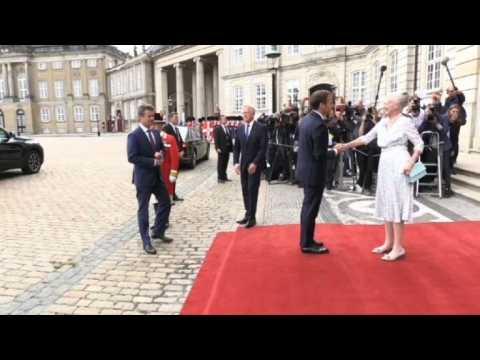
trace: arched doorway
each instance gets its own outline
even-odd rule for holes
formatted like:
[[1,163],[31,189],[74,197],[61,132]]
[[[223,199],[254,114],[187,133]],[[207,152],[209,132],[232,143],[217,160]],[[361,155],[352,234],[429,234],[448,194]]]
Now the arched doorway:
[[25,131],[26,127],[25,111],[23,109],[19,109],[16,111],[17,129],[17,134],[20,135]]

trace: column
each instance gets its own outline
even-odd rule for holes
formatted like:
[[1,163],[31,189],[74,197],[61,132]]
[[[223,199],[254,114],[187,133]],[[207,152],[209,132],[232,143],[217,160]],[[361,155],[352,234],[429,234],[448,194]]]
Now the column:
[[214,112],[218,111],[216,110],[219,104],[218,103],[218,64],[214,64],[213,67],[212,74],[213,72],[213,77],[212,81],[213,87],[213,112]]
[[8,85],[7,70],[7,66],[6,64],[2,64],[2,75],[4,82],[4,87],[5,97],[8,97]]
[[8,95],[9,97],[13,97],[14,96],[13,75],[11,63],[9,63],[7,64],[8,82]]
[[26,61],[24,65],[25,67],[25,76],[26,86],[28,93],[26,99],[31,99],[32,94],[32,90],[30,87],[30,81],[28,67],[28,62]]
[[194,71],[192,71],[192,115],[195,117],[197,117],[197,101],[196,82],[196,72]]
[[216,54],[218,59],[217,78],[218,83],[217,87],[218,93],[218,106],[223,114],[226,110],[225,103],[225,99],[224,95],[225,93],[223,77],[224,71],[224,53],[222,48],[221,50],[217,51]]
[[174,66],[176,70],[176,88],[177,100],[176,98],[177,104],[177,112],[179,115],[180,120],[183,122],[185,121],[185,106],[184,93],[183,70],[183,65],[179,63],[178,63],[174,65]]
[[197,117],[199,118],[205,116],[205,81],[204,66],[203,61],[199,56],[193,60],[196,64],[196,94],[197,100],[196,104],[197,112]]
[[160,67],[155,67],[155,94],[156,104],[155,104],[157,112],[163,111],[168,112],[168,84],[167,69]]

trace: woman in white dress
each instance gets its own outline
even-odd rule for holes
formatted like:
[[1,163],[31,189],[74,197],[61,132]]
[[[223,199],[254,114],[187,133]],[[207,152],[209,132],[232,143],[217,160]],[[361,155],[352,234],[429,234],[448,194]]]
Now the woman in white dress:
[[[381,260],[390,261],[398,260],[406,254],[404,246],[404,223],[413,221],[413,187],[408,178],[410,172],[422,153],[424,145],[422,139],[414,125],[412,119],[402,114],[401,110],[408,104],[408,96],[400,95],[388,99],[384,105],[385,115],[370,132],[347,144],[337,145],[337,150],[343,151],[363,145],[366,145],[376,138],[379,146],[382,150],[379,164],[376,195],[376,216],[385,220],[385,240],[383,245],[372,250],[375,254],[384,254]],[[408,140],[414,144],[414,151],[411,157],[407,149]]]

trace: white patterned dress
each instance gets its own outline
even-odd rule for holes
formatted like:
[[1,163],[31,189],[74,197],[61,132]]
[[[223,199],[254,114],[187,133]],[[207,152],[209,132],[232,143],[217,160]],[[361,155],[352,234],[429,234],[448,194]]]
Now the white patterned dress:
[[405,222],[412,222],[413,218],[413,186],[408,180],[408,176],[402,173],[405,165],[410,158],[410,155],[407,149],[408,140],[413,143],[415,150],[419,150],[423,151],[424,144],[411,118],[401,115],[393,124],[389,129],[387,126],[388,122],[388,118],[384,118],[368,133],[361,137],[365,143],[369,143],[377,138],[378,146],[382,149],[379,163],[376,196],[376,216],[383,219],[386,222],[392,222],[396,223]]

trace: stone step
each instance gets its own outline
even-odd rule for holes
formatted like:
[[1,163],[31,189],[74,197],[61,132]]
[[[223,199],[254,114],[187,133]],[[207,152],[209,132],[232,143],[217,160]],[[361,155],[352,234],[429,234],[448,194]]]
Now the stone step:
[[478,190],[473,190],[464,186],[458,185],[454,183],[452,183],[452,189],[455,193],[474,201],[479,203],[479,207],[480,205],[480,191]]
[[478,191],[480,194],[480,177],[463,174],[457,173],[457,175],[452,175],[452,183],[458,184],[458,185],[469,188],[469,189]]

